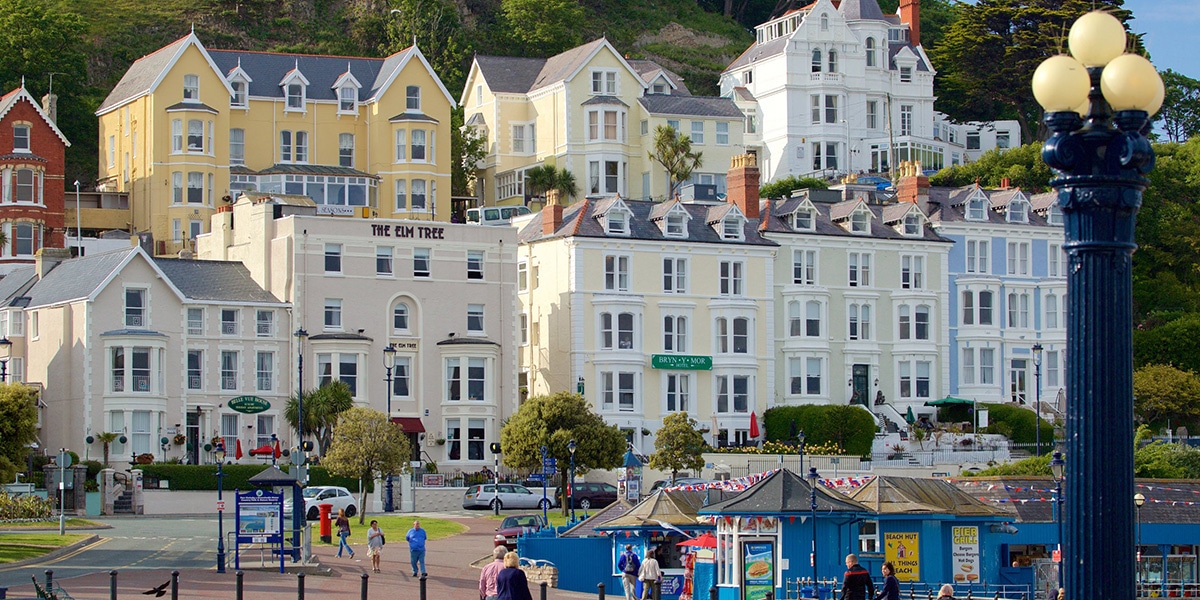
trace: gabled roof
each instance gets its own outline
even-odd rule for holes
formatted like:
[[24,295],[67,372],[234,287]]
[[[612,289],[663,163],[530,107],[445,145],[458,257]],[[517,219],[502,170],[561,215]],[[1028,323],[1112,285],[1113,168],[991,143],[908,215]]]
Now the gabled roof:
[[23,266],[15,269],[0,279],[0,306],[9,306],[11,301],[15,298],[25,295],[28,290],[37,280],[35,267],[31,266]]
[[[760,212],[763,216],[765,234],[818,235],[841,237],[869,237],[874,239],[915,240],[950,243],[954,240],[940,236],[932,227],[923,227],[922,236],[905,236],[890,225],[885,224],[884,212],[895,204],[882,205],[865,203],[860,200],[843,201],[838,203],[814,202],[805,193],[790,198],[765,201],[765,206]],[[868,234],[850,232],[837,222],[847,217],[860,204],[871,212],[874,218],[870,219]],[[790,218],[800,207],[807,205],[816,210],[815,227],[811,230],[795,230]],[[902,207],[906,213],[917,206],[910,203],[900,203],[908,205]],[[935,220],[935,210],[931,207],[929,220]],[[840,217],[834,218],[833,209],[840,206],[837,212]],[[780,239],[772,235],[769,239]],[[822,190],[821,193],[830,193]]]
[[[1008,202],[1018,194],[1025,195],[1017,188],[1006,190],[991,190],[983,188],[976,183],[956,188],[942,187],[929,187],[929,213],[930,221],[936,223],[966,223],[977,224],[988,223],[997,225],[1036,226],[1061,228],[1062,226],[1048,223],[1046,219],[1050,206],[1057,199],[1054,191],[1033,196],[1036,201],[1026,197],[1034,209],[1028,216],[1027,223],[1014,223],[1007,220],[1006,211],[997,209],[1007,208]],[[986,220],[970,220],[966,218],[968,200],[980,196],[989,206],[985,212]]]
[[1053,206],[1057,201],[1058,197],[1058,193],[1054,191],[1049,191],[1033,195],[1028,198],[1033,209],[1043,213]]
[[472,69],[477,68],[493,93],[526,93],[572,79],[601,49],[608,48],[628,70],[634,76],[645,85],[642,75],[627,62],[612,46],[605,37],[590,42],[546,59],[490,56],[476,55]]
[[1013,200],[1029,201],[1018,188],[1012,188],[1005,190],[998,190],[992,191],[989,195],[992,208],[997,209],[1007,208]]
[[[867,206],[863,200],[859,199],[852,199],[836,203],[831,206],[829,213],[829,218],[834,221],[838,221],[848,218],[861,207]],[[877,216],[873,214],[870,216],[874,217]]]
[[89,254],[82,257],[61,262],[44,275],[42,279],[33,285],[26,295],[30,297],[30,307],[37,307],[90,299],[118,274],[120,270],[136,256],[140,254],[149,261],[144,252],[138,246],[108,252]]
[[[633,239],[667,241],[674,243],[682,241],[721,244],[738,244],[760,246],[778,246],[775,242],[766,239],[757,231],[759,219],[746,219],[744,226],[744,238],[740,240],[727,240],[707,224],[710,216],[710,208],[720,208],[727,212],[732,204],[679,203],[678,206],[687,211],[689,218],[686,225],[686,237],[668,237],[651,217],[651,213],[660,203],[642,200],[620,199],[632,213],[629,223],[630,233],[620,239]],[[606,234],[603,223],[594,218],[608,209],[613,203],[613,197],[582,200],[563,209],[563,223],[553,235],[547,236],[542,234],[542,218],[547,214],[545,210],[534,214],[518,234],[518,242],[523,243],[533,243],[559,237],[611,238]]]
[[279,300],[253,280],[248,269],[241,262],[166,258],[154,258],[154,262],[188,300],[248,303],[266,303],[283,304]]
[[[546,59],[545,64],[530,88],[531,91],[571,79],[590,59],[604,47],[608,47],[616,56],[621,57],[611,46],[604,37],[568,50]],[[640,75],[630,68],[631,73],[640,79]]]
[[[708,506],[700,510],[700,514],[762,514],[807,513],[811,512],[811,499],[812,489],[807,481],[799,475],[787,469],[781,469],[768,476],[751,487],[735,498]],[[817,510],[824,513],[835,512],[846,512],[865,513],[870,512],[868,508],[840,493],[818,484],[817,489]]]
[[921,212],[919,207],[915,204],[910,202],[899,202],[894,204],[886,205],[883,210],[882,215],[882,219],[885,224],[889,224],[897,222],[903,219],[909,214],[914,212],[922,217],[922,221],[926,219],[925,215]]
[[23,100],[29,102],[35,109],[37,113],[66,146],[70,147],[70,143],[62,132],[43,110],[39,103],[28,93],[22,81],[22,85],[16,89],[11,91],[0,98],[0,119],[3,119],[14,106],[19,102]]
[[595,526],[595,530],[602,530],[649,527],[654,528],[664,528],[663,524],[679,527],[712,527],[699,518],[699,512],[705,505],[707,494],[702,491],[668,491],[660,489],[624,514]]
[[851,493],[850,497],[878,514],[904,514],[921,513],[950,515],[964,517],[1002,517],[1006,515],[1004,511],[989,505],[966,493],[945,480],[890,476],[877,476]]
[[218,66],[193,31],[178,40],[154,52],[139,59],[132,64],[96,111],[96,115],[104,114],[135,99],[151,93],[157,88],[170,69],[189,47],[195,46],[204,57],[209,66],[221,79],[228,94],[232,95],[233,91],[226,80],[223,71]]
[[647,84],[653,83],[654,79],[660,76],[665,78],[672,88],[671,95],[691,95],[690,91],[687,87],[682,77],[666,68],[651,60],[647,60],[627,59],[627,63],[641,76],[643,81]]
[[592,535],[596,527],[606,522],[617,518],[630,511],[633,507],[624,497],[618,497],[617,501],[601,509],[569,529],[559,534],[559,537],[588,537]]
[[720,97],[681,96],[652,94],[638,98],[638,101],[649,114],[727,118],[732,119],[741,119],[745,117],[730,98]]

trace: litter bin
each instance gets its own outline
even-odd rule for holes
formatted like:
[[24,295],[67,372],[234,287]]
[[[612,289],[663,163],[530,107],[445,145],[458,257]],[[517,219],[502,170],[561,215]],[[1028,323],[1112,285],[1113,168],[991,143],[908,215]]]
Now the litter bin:
[[332,525],[330,516],[333,504],[327,503],[318,504],[319,512],[319,530],[320,538],[323,543],[332,543]]

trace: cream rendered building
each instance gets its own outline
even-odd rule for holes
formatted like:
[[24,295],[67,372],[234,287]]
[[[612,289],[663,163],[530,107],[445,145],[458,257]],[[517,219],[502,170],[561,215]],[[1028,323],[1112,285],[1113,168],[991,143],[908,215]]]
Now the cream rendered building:
[[307,334],[292,336],[291,356],[292,374],[299,378],[297,359],[303,357],[303,389],[310,390],[336,378],[349,384],[357,404],[385,412],[388,401],[384,348],[390,345],[396,351],[392,377],[391,416],[404,427],[414,445],[414,457],[434,460],[443,468],[478,468],[492,461],[486,445],[499,439],[500,424],[517,408],[516,231],[511,228],[406,220],[343,218],[315,215],[315,206],[306,198],[251,193],[242,195],[230,210],[214,216],[212,232],[199,237],[198,252],[204,258],[241,261],[264,289],[292,303],[294,328]]
[[[254,283],[241,263],[152,258],[138,246],[63,260],[64,250],[43,249],[34,266],[17,269],[3,279],[4,312],[0,324],[13,344],[8,373],[9,381],[22,381],[42,388],[39,441],[44,448],[64,447],[100,460],[104,445],[94,438],[104,431],[123,435],[109,447],[111,463],[126,464],[132,455],[151,454],[157,462],[173,458],[193,463],[211,463],[211,454],[203,449],[216,438],[223,438],[231,454],[240,443],[245,452],[268,443],[277,434],[285,447],[290,437],[282,416],[291,387],[288,383],[289,307]],[[258,396],[270,405],[264,412],[246,415],[229,409],[227,402],[237,396]]]
[[382,59],[338,57],[207,49],[192,33],[134,62],[99,108],[99,189],[129,193],[126,227],[153,234],[160,254],[172,254],[208,230],[210,216],[242,190],[308,195],[324,214],[393,217],[448,221],[450,212],[450,112],[455,103],[416,46]]
[[565,168],[575,174],[581,196],[639,198],[668,197],[668,183],[666,171],[647,156],[653,149],[655,127],[668,124],[692,139],[693,149],[703,152],[703,163],[692,178],[695,183],[715,185],[718,192],[725,192],[725,169],[732,157],[743,152],[743,115],[729,98],[692,96],[681,78],[652,61],[625,60],[606,39],[600,39],[546,59],[488,56],[477,56],[471,67],[461,99],[467,124],[487,138],[487,154],[479,168],[476,196],[483,205],[528,203],[531,198],[525,187],[525,169],[544,164]]
[[[611,197],[584,200],[564,209],[551,203],[521,230],[518,264],[522,324],[521,376],[532,395],[583,389],[584,396],[607,421],[620,427],[637,449],[647,452],[653,449],[652,432],[657,431],[668,413],[686,412],[711,431],[713,441],[742,442],[748,438],[751,411],[760,414],[773,403],[774,325],[773,258],[779,247],[759,234],[759,218],[746,215],[746,198],[731,187],[732,202],[650,202]],[[756,214],[758,185],[754,180],[751,212]]]

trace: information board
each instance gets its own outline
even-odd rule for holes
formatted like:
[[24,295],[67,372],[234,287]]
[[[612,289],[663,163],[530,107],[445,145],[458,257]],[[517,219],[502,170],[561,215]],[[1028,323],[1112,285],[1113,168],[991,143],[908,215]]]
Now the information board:
[[235,568],[240,568],[240,544],[252,544],[278,545],[280,561],[280,572],[284,572],[283,501],[283,494],[262,490],[236,493],[235,524],[237,550],[235,556]]
[[775,568],[774,541],[746,541],[742,543],[743,571],[743,587],[742,600],[763,600],[774,597],[775,585]]

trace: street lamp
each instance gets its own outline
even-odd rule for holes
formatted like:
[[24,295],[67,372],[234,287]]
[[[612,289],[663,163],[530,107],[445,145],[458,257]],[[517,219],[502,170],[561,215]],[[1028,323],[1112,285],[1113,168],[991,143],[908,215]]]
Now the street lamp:
[[572,438],[568,443],[568,448],[570,456],[569,476],[570,482],[568,488],[568,498],[571,514],[571,520],[575,521],[574,488],[575,454],[577,447],[577,442]]
[[811,494],[812,545],[811,553],[811,557],[813,573],[813,581],[814,597],[819,597],[819,592],[817,562],[817,520],[816,522],[817,508],[816,490],[818,483],[818,474],[815,466],[810,468],[806,476],[809,481]]
[[[218,468],[217,472],[218,496],[218,529],[219,533],[217,549],[217,573],[221,574],[225,573],[225,553],[223,523],[223,514],[224,510],[223,501],[223,465],[226,455],[224,443],[222,440],[218,445],[214,452],[214,458],[216,459]],[[294,510],[299,510],[297,506]]]
[[294,335],[297,339],[298,371],[297,387],[296,385],[298,403],[297,412],[297,431],[299,440],[300,452],[304,452],[303,444],[304,430],[303,393],[303,345],[309,334],[302,326],[295,331]]
[[1043,348],[1039,341],[1033,345],[1032,350],[1034,356],[1035,368],[1035,411],[1036,415],[1035,422],[1035,455],[1040,457],[1040,452],[1041,408],[1040,404],[1041,392],[1041,361]]
[[[384,359],[384,364],[386,372],[387,398],[386,408],[389,422],[392,417],[393,371],[396,359],[396,350],[390,343],[383,349]],[[393,497],[394,489],[394,477],[389,469],[386,479],[386,483],[383,507],[384,512],[394,512],[394,501]]]
[[800,461],[799,470],[801,474],[805,474],[804,467],[805,435],[801,429],[797,434],[796,437],[800,451],[799,453]]
[[1145,495],[1138,493],[1133,496],[1136,512],[1137,519],[1136,534],[1136,541],[1137,545],[1136,556],[1137,563],[1136,576],[1136,582],[1139,588],[1141,584],[1141,560],[1142,556],[1141,537],[1140,531],[1141,527],[1141,518],[1140,513],[1145,501]]
[[1065,588],[1085,592],[1096,600],[1129,599],[1136,591],[1132,572],[1119,566],[1132,564],[1134,521],[1128,499],[1134,494],[1131,271],[1136,217],[1154,160],[1153,150],[1143,133],[1163,99],[1163,83],[1152,65],[1139,55],[1123,54],[1128,39],[1123,25],[1111,15],[1097,10],[1078,18],[1067,37],[1072,56],[1056,55],[1041,63],[1033,77],[1033,93],[1046,112],[1044,122],[1052,133],[1042,149],[1043,160],[1054,170],[1058,204],[1064,214],[1064,246],[1071,268],[1067,270],[1067,455],[1075,457],[1104,456],[1104,460],[1073,460],[1067,481],[1065,521]]
[[1058,583],[1058,587],[1062,589],[1062,562],[1063,546],[1062,541],[1063,537],[1062,526],[1062,481],[1064,476],[1065,462],[1061,452],[1057,451],[1053,453],[1052,458],[1049,464],[1055,484],[1055,492],[1054,503],[1051,508],[1055,511],[1055,516],[1059,557],[1057,569]]
[[80,187],[79,179],[74,181],[76,200],[76,209],[77,225],[76,229],[77,247],[77,256],[82,256],[81,231],[81,216]]
[[5,336],[0,339],[0,362],[0,383],[5,383],[7,380],[7,364],[11,356],[11,351],[13,343]]

